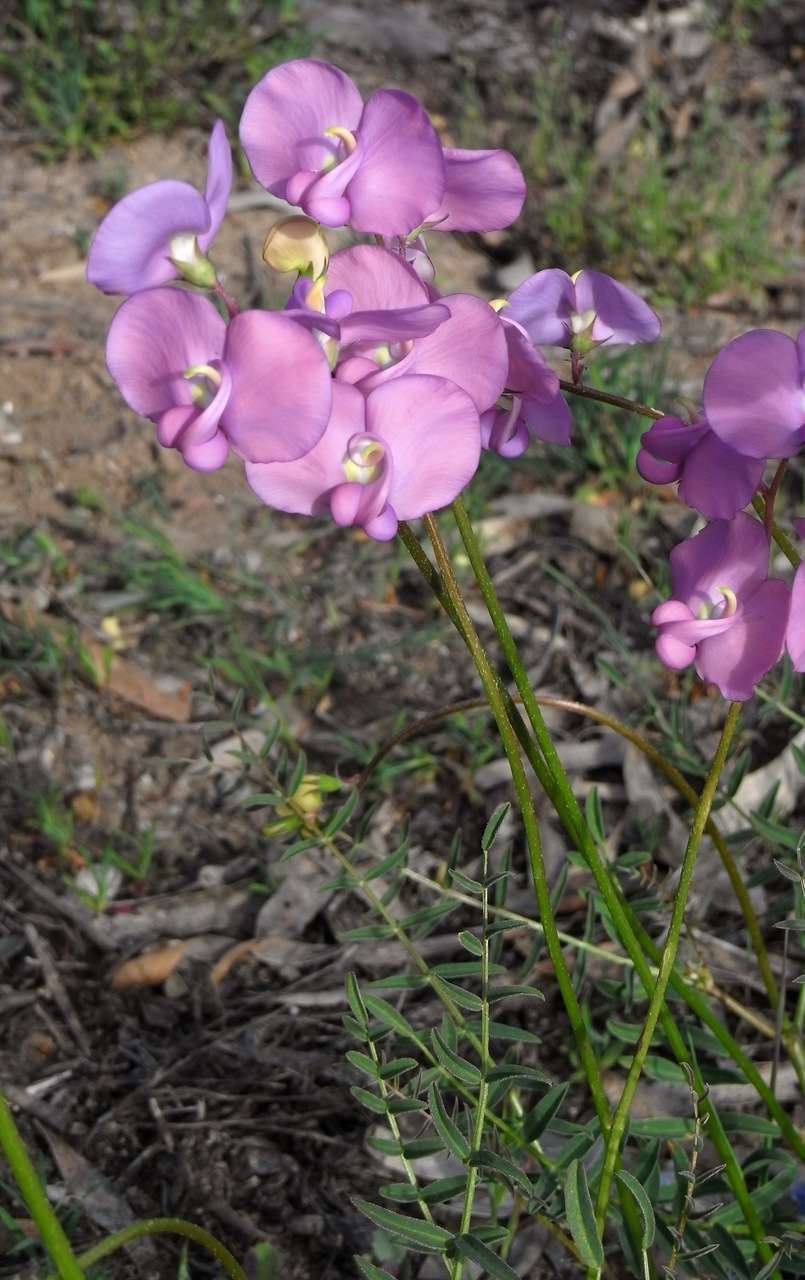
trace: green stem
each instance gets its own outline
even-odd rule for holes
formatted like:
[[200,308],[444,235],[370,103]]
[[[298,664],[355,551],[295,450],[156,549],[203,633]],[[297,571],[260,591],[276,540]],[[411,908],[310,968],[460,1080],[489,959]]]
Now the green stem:
[[56,1267],[61,1280],[84,1280],[84,1272],[72,1249],[59,1220],[48,1200],[43,1186],[31,1160],[15,1123],[8,1102],[0,1092],[0,1144],[20,1193],[38,1229],[42,1241]]
[[[557,758],[559,777],[566,787],[558,789],[541,753],[528,731],[512,699],[504,689],[505,706],[516,734],[537,776],[554,806],[569,836],[575,841],[587,860],[599,890],[616,924],[620,938],[637,971],[646,993],[653,989],[653,977],[643,951],[657,964],[660,953],[627,903],[618,884],[610,876]],[[787,1143],[801,1158],[805,1158],[805,1144],[750,1059],[743,1052],[711,1010],[707,1001],[678,974],[672,973],[671,984],[699,1019],[710,1029],[762,1098],[771,1116],[778,1124]],[[731,1187],[758,1249],[764,1253],[763,1230],[753,1205],[742,1172],[725,1131],[717,1124],[713,1131],[714,1143],[726,1168]],[[463,629],[445,592],[442,580],[409,528],[401,526],[401,537],[431,588],[464,639]],[[690,1059],[688,1048],[669,1010],[664,1007],[661,1015],[664,1034],[677,1061],[681,1063]],[[487,572],[479,584],[491,597],[496,593]],[[497,617],[504,634],[509,628],[501,608],[497,609]],[[535,734],[539,728],[548,737],[537,708]],[[695,1067],[697,1088],[702,1092],[706,1084]],[[471,542],[478,543],[470,526]],[[521,662],[518,668],[526,677]],[[479,553],[474,559],[483,563]]]
[[557,930],[542,853],[538,823],[516,737],[509,719],[501,688],[467,611],[448,554],[433,516],[425,516],[425,522],[434,550],[444,591],[451,603],[451,616],[455,617],[477,669],[506,753],[523,822],[541,923],[544,927],[547,947],[602,1131],[607,1133],[609,1125],[609,1109],[601,1081],[598,1065],[590,1043],[584,1019],[569,975]]
[[79,1261],[83,1267],[88,1268],[107,1256],[137,1239],[158,1234],[173,1234],[186,1237],[203,1247],[213,1254],[232,1280],[247,1280],[246,1273],[228,1249],[209,1232],[196,1224],[179,1218],[153,1218],[136,1222],[111,1235],[80,1256]]
[[[481,896],[482,918],[481,961],[481,1041],[482,1051],[481,1064],[482,1076],[479,1086],[477,1108],[475,1112],[471,1144],[471,1155],[477,1155],[482,1145],[485,1112],[489,1093],[488,1072],[490,1064],[489,1045],[490,1040],[489,993],[489,903],[488,878],[488,849],[484,841],[482,847],[482,891]],[[478,1172],[478,1165],[471,1161],[468,1166],[464,1199],[459,1231],[462,1235],[468,1233],[471,1226]],[[452,1280],[461,1280],[463,1273],[463,1259],[459,1258],[456,1262]]]
[[[531,738],[512,699],[508,698],[507,708],[518,738],[539,780],[570,837],[575,840],[593,875],[597,887],[614,921],[617,931],[647,993],[653,989],[653,979],[643,951],[657,963],[660,954],[630,908],[618,883],[610,873],[591,834],[545,724],[536,695],[531,690],[527,675],[482,555],[475,532],[465,512],[454,503],[454,510],[465,547],[488,611],[509,664],[539,747]],[[671,980],[673,987],[717,1037],[754,1085],[791,1146],[801,1157],[805,1147],[787,1116],[749,1058],[745,1055],[710,1009],[707,1001],[678,974],[673,972]],[[664,1008],[661,1014],[663,1029],[671,1049],[679,1062],[686,1061],[689,1056],[686,1044],[669,1009]]]
[[655,1032],[674,965],[681,935],[689,892],[699,848],[719,781],[740,716],[741,704],[733,701],[729,708],[719,743],[695,812],[681,868],[668,931],[654,988],[651,994],[642,1032],[632,1060],[607,1140],[596,1205],[596,1219],[599,1231],[603,1231],[613,1179],[633,1097]]

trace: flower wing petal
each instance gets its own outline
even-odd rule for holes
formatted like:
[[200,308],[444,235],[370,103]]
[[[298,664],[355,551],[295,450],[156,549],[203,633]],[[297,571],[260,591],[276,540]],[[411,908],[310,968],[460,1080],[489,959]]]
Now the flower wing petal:
[[232,377],[232,391],[224,417],[224,425],[234,450],[247,460],[257,462],[290,461],[310,451],[324,433],[331,411],[332,382],[325,354],[316,339],[304,328],[284,314],[251,310],[236,315],[227,329],[225,360]]
[[208,229],[198,237],[199,246],[205,254],[218,231],[225,215],[231,189],[233,173],[231,149],[223,121],[217,120],[214,125],[210,136],[208,150],[208,168],[205,198],[209,210],[210,224]]
[[112,208],[99,225],[91,242],[86,271],[87,280],[102,292],[131,294],[163,284],[179,274],[169,256],[172,237],[182,233],[203,234],[210,226],[210,213],[206,201],[199,191],[187,183],[171,180],[162,180],[142,187],[127,195]]
[[797,452],[802,442],[805,413],[803,402],[802,374],[796,343],[785,334],[771,330],[757,329],[744,334],[728,343],[716,356],[705,378],[703,400],[706,415],[712,429],[723,441],[743,453],[756,458],[787,457]]
[[362,156],[360,167],[350,183],[347,192],[351,208],[351,224],[357,231],[392,236],[403,236],[415,229],[442,200],[445,183],[445,168],[441,144],[424,109],[411,95],[395,90],[378,90],[367,100],[358,135]]
[[438,231],[490,231],[508,227],[520,215],[526,194],[526,183],[519,165],[509,152],[502,150],[464,150],[444,148],[446,186],[442,201],[438,209],[428,215],[428,221],[434,223]]

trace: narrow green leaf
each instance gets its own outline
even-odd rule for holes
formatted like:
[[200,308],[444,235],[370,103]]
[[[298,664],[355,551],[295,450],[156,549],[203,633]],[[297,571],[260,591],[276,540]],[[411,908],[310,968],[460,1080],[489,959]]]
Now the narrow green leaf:
[[516,996],[527,996],[536,998],[542,1000],[546,999],[543,992],[527,984],[511,984],[511,985],[496,987],[491,987],[489,991],[489,999],[490,1003]]
[[529,1141],[533,1141],[539,1138],[548,1127],[562,1105],[569,1089],[569,1083],[561,1083],[550,1088],[531,1111],[525,1117],[523,1123],[523,1136]]
[[360,1257],[355,1257],[355,1261],[363,1277],[367,1280],[396,1280],[387,1271]]
[[461,1057],[449,1048],[438,1032],[434,1029],[432,1033],[432,1042],[436,1056],[445,1068],[457,1079],[466,1084],[477,1086],[482,1081],[482,1075],[479,1069],[473,1064]]
[[483,1008],[483,1001],[480,996],[438,976],[433,976],[432,985],[435,991],[449,997],[461,1008],[473,1013],[479,1013]]
[[504,802],[496,808],[487,823],[481,838],[481,847],[484,852],[488,852],[495,840],[501,825],[508,813],[511,806],[508,802]]
[[385,1080],[404,1073],[418,1067],[419,1063],[413,1057],[398,1057],[382,1064],[379,1073],[381,1079]]
[[368,1025],[368,1014],[361,995],[357,977],[354,972],[348,972],[345,983],[347,999],[353,1014],[357,1022],[364,1025]]
[[367,883],[387,873],[402,863],[406,861],[408,853],[408,844],[404,843],[384,859],[373,866],[367,871],[360,872],[360,881]]
[[331,818],[324,831],[325,838],[331,838],[345,826],[351,817],[357,805],[359,796],[358,790],[354,790]]
[[379,1227],[407,1245],[411,1250],[427,1252],[442,1252],[450,1242],[451,1237],[449,1232],[435,1224],[419,1219],[415,1219],[360,1199],[353,1199],[354,1206]]
[[627,1190],[638,1206],[643,1226],[641,1246],[644,1251],[648,1250],[653,1243],[656,1231],[656,1225],[653,1208],[645,1189],[631,1173],[623,1169],[616,1171],[616,1177]]
[[420,1046],[424,1043],[422,1038],[401,1013],[384,999],[367,993],[364,998],[364,1002],[369,1013],[379,1021],[402,1037]]
[[350,1091],[357,1100],[369,1110],[376,1114],[383,1115],[387,1114],[387,1105],[384,1099],[359,1086],[351,1086]]
[[470,1145],[467,1139],[449,1115],[444,1104],[441,1094],[437,1086],[432,1084],[428,1093],[431,1117],[438,1134],[450,1152],[463,1163],[467,1163],[470,1155]]
[[584,1166],[577,1158],[571,1162],[567,1170],[564,1183],[565,1209],[570,1233],[579,1250],[582,1262],[589,1267],[602,1268],[604,1259],[602,1243],[598,1234]]
[[452,869],[451,874],[452,879],[465,891],[474,894],[481,895],[483,887],[480,882],[467,876],[456,869]]
[[489,1169],[505,1178],[508,1182],[520,1188],[528,1199],[533,1195],[533,1187],[531,1181],[523,1171],[510,1160],[499,1155],[490,1149],[481,1147],[477,1152],[473,1153],[470,1163],[485,1168]]
[[[433,966],[431,972],[438,976],[450,979],[462,977],[479,977],[481,972],[481,964],[477,961],[460,961],[458,962],[449,962]],[[498,974],[507,972],[505,966],[497,964],[488,966],[490,974]]]
[[606,839],[606,834],[602,807],[598,787],[593,785],[588,792],[585,802],[585,816],[587,825],[596,843],[603,843]]
[[470,932],[465,930],[458,933],[458,940],[465,949],[473,955],[479,957],[483,955],[483,949],[481,941],[475,935]]
[[504,1081],[511,1084],[516,1083],[532,1089],[541,1086],[551,1086],[551,1079],[549,1075],[540,1069],[514,1063],[492,1067],[487,1074],[487,1078],[490,1084],[498,1083]]
[[469,1233],[462,1235],[457,1235],[453,1238],[452,1247],[455,1253],[460,1257],[478,1265],[485,1271],[487,1275],[495,1280],[519,1280],[516,1272],[475,1235]]
[[378,940],[388,940],[394,937],[394,931],[392,927],[385,925],[370,925],[356,928],[339,934],[339,941],[344,942]]
[[371,1057],[357,1050],[348,1050],[345,1055],[348,1062],[358,1070],[368,1075],[373,1079],[377,1079],[379,1074],[377,1065]]
[[[752,1199],[753,1205],[761,1216],[781,1199],[797,1176],[797,1169],[795,1164],[783,1170],[763,1185],[752,1190]],[[711,1220],[726,1225],[734,1225],[742,1220],[742,1211],[738,1203],[730,1203],[717,1211]]]
[[427,979],[422,975],[391,975],[384,978],[374,980],[366,984],[366,990],[372,992],[386,990],[417,990],[426,985]]

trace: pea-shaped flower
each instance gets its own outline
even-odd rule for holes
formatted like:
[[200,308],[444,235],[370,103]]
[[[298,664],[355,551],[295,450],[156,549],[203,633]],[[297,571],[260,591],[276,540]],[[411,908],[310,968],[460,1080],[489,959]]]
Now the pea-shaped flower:
[[784,333],[759,328],[730,341],[716,356],[705,378],[703,394],[704,409],[711,428],[724,443],[752,458],[785,458],[796,454],[805,442],[805,329],[801,330],[796,341]]
[[173,180],[160,180],[133,191],[116,204],[98,226],[90,246],[86,278],[102,292],[132,294],[164,283],[180,275],[199,286],[210,287],[215,281],[215,272],[206,254],[224,218],[232,182],[231,151],[223,122],[215,122],[209,141],[207,182],[204,194],[186,182]]
[[783,581],[768,578],[769,540],[762,524],[744,512],[728,520],[713,520],[699,533],[675,547],[671,554],[672,598],[655,608],[651,621],[659,630],[656,645],[658,656],[669,668],[682,669],[694,662],[701,678],[716,685],[724,697],[742,702],[752,696],[754,685],[772,668],[782,654],[789,614],[791,592]]
[[759,485],[763,475],[765,460],[746,456],[727,444],[713,432],[706,420],[687,425],[675,417],[667,416],[657,420],[642,437],[636,463],[639,474],[650,483],[664,485],[679,481],[679,496],[691,507],[709,518],[729,518],[748,504]]
[[469,395],[445,379],[424,375],[408,375],[393,380],[364,395],[357,387],[338,382],[334,383],[332,416],[323,437],[309,453],[293,462],[262,465],[247,463],[246,472],[249,483],[263,502],[285,512],[312,515],[330,514],[338,525],[362,527],[374,540],[385,541],[395,537],[399,520],[409,520],[447,506],[470,481],[478,465],[480,450],[480,426],[477,412]]
[[108,368],[130,408],[156,422],[159,444],[179,450],[188,466],[201,471],[215,470],[225,462],[230,447],[243,458],[259,462],[287,461],[310,451],[321,437],[329,418],[332,394],[331,375],[322,347],[310,333],[282,313],[245,311],[226,324],[208,298],[184,290],[165,288],[137,293],[122,304],[111,323],[106,350]]
[[636,293],[604,273],[584,269],[571,276],[559,269],[549,268],[536,273],[511,293],[504,314],[521,324],[533,343],[569,347],[583,351],[599,344],[628,345],[657,340],[661,330],[660,318]]

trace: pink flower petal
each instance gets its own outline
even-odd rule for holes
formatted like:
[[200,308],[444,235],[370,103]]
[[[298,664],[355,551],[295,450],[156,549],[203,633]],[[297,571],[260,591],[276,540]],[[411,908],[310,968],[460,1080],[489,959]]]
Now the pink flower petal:
[[365,398],[354,387],[336,382],[332,388],[332,410],[327,429],[311,451],[294,461],[265,464],[246,462],[246,475],[249,484],[262,501],[282,511],[308,515],[328,510],[327,496],[332,489],[345,483],[346,478],[342,464],[350,437],[365,430]]
[[368,390],[403,375],[426,374],[449,379],[469,394],[480,413],[492,406],[503,391],[508,367],[508,351],[503,327],[497,315],[487,303],[471,295],[458,294],[443,298],[442,303],[450,310],[450,318],[430,335],[415,341],[411,351],[396,364],[380,370],[363,384]]
[[805,436],[805,407],[803,403],[803,377],[796,343],[786,334],[759,328],[730,341],[716,356],[705,378],[703,399],[706,416],[713,431],[727,444],[747,455],[756,458],[783,458],[798,452]]
[[210,227],[197,239],[202,253],[206,252],[219,229],[225,215],[231,189],[233,173],[231,149],[223,121],[217,120],[214,125],[210,137],[208,149],[208,169],[205,196],[210,218]]
[[331,257],[326,274],[325,296],[328,300],[336,293],[350,295],[352,312],[370,312],[422,306],[430,302],[428,291],[415,272],[396,255],[381,246],[357,245],[337,252]]
[[224,418],[224,425],[234,450],[247,460],[255,462],[289,461],[309,452],[324,433],[330,415],[332,382],[325,354],[313,336],[285,314],[251,310],[236,315],[227,329],[225,361],[232,376],[232,391]]
[[249,93],[240,122],[240,140],[257,181],[274,194],[284,198],[286,183],[301,167],[296,146],[321,138],[327,128],[338,126],[354,131],[360,122],[363,106],[361,96],[350,78],[334,66],[314,59],[297,59],[285,63],[269,71]]
[[572,280],[566,272],[552,267],[538,272],[513,291],[503,312],[504,316],[515,321],[524,328],[532,342],[540,344],[568,346],[571,334],[571,317],[576,309],[576,296]]
[[445,170],[441,144],[425,111],[412,95],[394,90],[379,90],[371,95],[365,106],[358,135],[362,158],[359,170],[351,181],[347,192],[351,207],[351,224],[358,232],[405,236],[423,222],[429,212],[441,203],[445,184]]
[[412,375],[395,379],[371,392],[366,401],[366,431],[389,445],[393,460],[393,473],[389,501],[399,519],[408,520],[437,510],[449,504],[469,482],[477,469],[480,453],[480,424],[476,409],[466,393],[444,379]]
[[520,214],[526,194],[526,184],[520,167],[512,155],[502,150],[463,150],[444,148],[446,184],[443,199],[438,209],[428,214],[428,222],[434,222],[438,231],[489,231],[508,227]]
[[792,586],[790,614],[786,635],[786,644],[795,671],[800,672],[805,671],[805,563],[796,570]]
[[696,666],[701,679],[716,684],[723,697],[736,701],[745,701],[752,697],[754,687],[777,662],[783,651],[790,606],[790,588],[781,580],[771,579],[765,582],[743,603],[741,616],[731,628],[700,643],[697,649]]
[[210,228],[210,213],[206,200],[195,188],[184,182],[166,180],[152,183],[129,194],[113,207],[97,228],[90,246],[86,274],[87,280],[102,292],[132,294],[164,283],[176,277],[178,272],[169,256],[172,237],[184,233],[204,234]]
[[677,545],[671,553],[671,577],[673,598],[686,602],[697,614],[699,602],[724,585],[735,592],[739,600],[744,600],[766,580],[768,573],[769,541],[762,523],[746,513],[739,513],[730,520],[720,519],[712,521],[693,537]]
[[764,460],[749,458],[726,445],[710,430],[690,453],[684,463],[679,495],[687,504],[708,518],[729,518],[748,505],[761,481],[765,465]]
[[591,336],[597,342],[606,341],[610,344],[632,344],[655,341],[660,335],[661,323],[658,315],[646,302],[631,290],[606,274],[589,270],[582,270],[575,279],[576,309],[580,314],[590,310],[596,313]]
[[107,340],[106,355],[108,368],[129,406],[144,416],[155,417],[176,405],[193,403],[190,384],[183,374],[188,367],[221,358],[226,335],[226,325],[211,302],[202,296],[184,290],[164,288],[136,293],[121,305],[112,321]]
[[521,416],[528,428],[530,435],[546,442],[564,446],[570,444],[573,421],[571,412],[561,392],[557,391],[552,400],[546,404],[542,401],[526,397],[522,401]]

